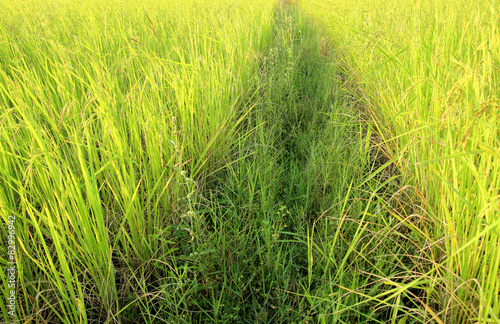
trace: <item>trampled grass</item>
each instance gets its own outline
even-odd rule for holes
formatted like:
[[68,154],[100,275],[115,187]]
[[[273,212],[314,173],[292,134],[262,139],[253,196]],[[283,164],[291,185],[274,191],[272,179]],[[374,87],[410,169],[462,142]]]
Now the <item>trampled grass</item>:
[[[367,12],[368,3],[290,2],[179,1],[112,2],[36,1],[25,4],[3,0],[0,20],[0,203],[2,243],[7,236],[9,216],[16,216],[17,274],[15,317],[3,298],[0,307],[5,322],[76,323],[308,323],[449,323],[498,321],[499,262],[498,241],[498,18],[494,4],[480,3],[468,17],[457,9],[466,3],[418,2],[414,8],[378,3]],[[7,271],[1,271],[2,295],[9,295]],[[8,264],[7,245],[1,246],[0,262]]]

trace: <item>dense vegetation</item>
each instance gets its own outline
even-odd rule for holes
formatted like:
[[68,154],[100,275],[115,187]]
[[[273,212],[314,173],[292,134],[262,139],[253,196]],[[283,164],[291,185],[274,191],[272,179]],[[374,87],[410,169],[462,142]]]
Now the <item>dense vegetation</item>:
[[[0,211],[0,237],[7,242],[10,216],[15,216],[17,282],[15,317],[2,299],[0,311],[6,322],[66,323],[318,323],[498,323],[500,280],[499,123],[500,21],[496,3],[416,0],[406,7],[395,1],[344,1],[272,2],[196,1],[77,1],[55,0],[24,3],[0,0],[4,14],[0,16]],[[2,296],[9,296],[6,244],[0,246]]]
[[430,221],[432,225],[425,228],[427,239],[424,247],[430,247],[433,251],[426,260],[434,265],[420,280],[434,300],[436,309],[442,321],[453,323],[476,321],[488,323],[500,321],[500,237],[500,45],[500,1],[431,0],[401,1],[357,0],[353,1],[313,1],[303,2],[309,12],[319,19],[333,36],[337,47],[345,54],[345,64],[351,68],[351,80],[361,87],[365,104],[373,110],[378,128],[379,142],[408,185],[415,186],[421,193],[420,200],[424,208],[412,217]]

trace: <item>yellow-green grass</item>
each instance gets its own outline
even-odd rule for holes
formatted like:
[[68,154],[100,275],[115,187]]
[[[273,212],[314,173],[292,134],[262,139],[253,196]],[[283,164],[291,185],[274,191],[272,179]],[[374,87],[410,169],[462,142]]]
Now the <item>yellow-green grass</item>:
[[366,0],[344,1],[315,0],[302,2],[302,7],[316,18],[318,28],[326,29],[350,70],[350,77],[345,84],[347,88],[359,87],[366,109],[370,111],[380,138],[374,143],[382,147],[404,177],[404,182],[418,188],[424,209],[419,216],[429,220],[433,224],[422,229],[428,233],[428,240],[422,248],[432,247],[433,253],[428,261],[433,265],[420,280],[426,281],[435,304],[439,321],[451,323],[472,322],[490,323],[499,321],[500,307],[499,297],[500,285],[500,126],[500,2],[496,0],[486,1],[442,0]]
[[[216,170],[226,159],[240,116],[236,110],[252,97],[248,83],[257,65],[256,52],[263,49],[270,34],[271,6],[263,0],[249,4],[224,1],[137,1],[37,1],[29,3],[2,1],[0,23],[0,205],[2,219],[7,223],[8,215],[16,216],[18,293],[17,319],[53,322],[86,323],[92,306],[109,321],[122,319],[128,304],[118,305],[116,281],[127,287],[129,278],[115,278],[115,272],[126,263],[131,270],[165,257],[171,253],[167,231],[176,217],[189,212],[196,180],[207,170]],[[6,272],[2,271],[3,295],[7,296]],[[5,319],[9,319],[3,299],[0,312]],[[6,223],[1,221],[2,239],[6,231]]]
[[[1,0],[5,15],[0,15],[0,216],[0,238],[7,238],[9,216],[16,216],[17,275],[16,320],[46,323],[268,322],[376,323],[497,321],[498,294],[498,152],[498,31],[495,4],[481,3],[471,15],[460,14],[460,3],[424,2],[402,8],[396,3],[302,2],[302,7],[319,21],[314,25],[294,1],[172,1],[35,1],[27,4]],[[0,246],[2,294],[8,296],[7,245]],[[2,299],[0,310],[4,319],[15,321]]]
[[[153,1],[148,3],[92,2],[37,2],[27,5],[5,2],[7,14],[1,17],[1,79],[0,204],[2,216],[2,237],[6,237],[8,216],[16,216],[17,271],[16,312],[19,321],[78,323],[115,322],[305,322],[309,321],[380,322],[402,318],[424,322],[430,315],[405,289],[382,283],[381,277],[404,283],[418,262],[408,260],[424,237],[402,225],[407,207],[396,212],[394,201],[406,203],[404,197],[390,198],[397,177],[380,176],[384,168],[368,144],[369,128],[360,124],[355,101],[339,86],[343,71],[328,45],[300,10],[286,4],[277,8],[264,2],[236,3],[227,1],[178,3]],[[1,272],[3,295],[10,293],[5,272]],[[14,320],[4,303],[0,304],[3,318]],[[2,266],[7,262],[6,246],[2,246]],[[362,289],[365,295],[351,294]]]

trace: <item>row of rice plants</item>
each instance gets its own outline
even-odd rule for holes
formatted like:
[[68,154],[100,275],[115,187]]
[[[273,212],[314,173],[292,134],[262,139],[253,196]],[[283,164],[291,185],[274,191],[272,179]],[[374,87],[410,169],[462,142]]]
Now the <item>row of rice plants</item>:
[[423,302],[436,314],[435,321],[452,323],[471,322],[491,323],[500,321],[500,251],[499,247],[500,213],[500,14],[498,1],[432,0],[399,1],[391,0],[371,0],[339,1],[317,0],[302,2],[302,7],[317,19],[317,27],[328,31],[339,54],[351,72],[344,85],[363,100],[364,107],[368,111],[377,130],[373,145],[381,148],[403,176],[402,186],[414,186],[420,197],[421,210],[416,210],[413,217],[424,219],[431,224],[419,228],[429,237],[421,249],[431,248],[433,252],[420,261],[429,264],[428,271],[413,283],[425,288],[427,297]]

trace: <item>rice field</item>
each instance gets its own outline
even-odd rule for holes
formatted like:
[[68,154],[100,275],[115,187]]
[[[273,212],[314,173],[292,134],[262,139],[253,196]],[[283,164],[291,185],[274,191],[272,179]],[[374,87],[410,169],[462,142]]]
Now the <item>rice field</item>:
[[211,1],[34,0],[28,3],[0,0],[0,257],[1,323],[500,323],[500,129],[500,3],[496,0],[411,0]]

